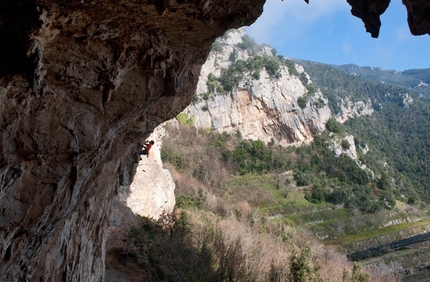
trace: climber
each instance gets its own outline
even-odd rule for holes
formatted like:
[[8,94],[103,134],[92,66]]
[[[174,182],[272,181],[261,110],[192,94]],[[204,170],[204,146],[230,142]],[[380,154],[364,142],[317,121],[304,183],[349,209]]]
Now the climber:
[[[139,155],[147,155],[147,157],[149,157],[149,153],[152,146],[153,144],[154,146],[154,141],[152,140],[150,141],[145,141],[145,142],[142,146],[143,148],[144,149],[139,152]],[[139,159],[141,160],[140,156]]]

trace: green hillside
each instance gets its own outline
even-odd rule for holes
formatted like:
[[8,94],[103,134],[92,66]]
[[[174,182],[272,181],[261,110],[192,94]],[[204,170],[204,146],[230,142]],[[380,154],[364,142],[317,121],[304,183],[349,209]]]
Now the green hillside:
[[[354,76],[330,66],[318,63],[308,62],[303,65],[315,84],[321,89],[323,93],[330,101],[329,105],[335,114],[340,110],[338,104],[340,98],[350,97],[354,100],[372,101],[375,111],[371,116],[364,116],[351,119],[344,124],[345,130],[354,135],[356,144],[360,145],[367,144],[371,150],[366,154],[361,156],[360,160],[373,170],[378,175],[385,175],[390,180],[389,186],[395,193],[397,197],[406,197],[411,204],[419,200],[430,203],[430,188],[429,184],[430,170],[429,160],[430,154],[430,104],[428,100],[417,96],[407,89],[398,86],[370,81],[358,76]],[[412,103],[404,103],[406,94],[414,99]]]

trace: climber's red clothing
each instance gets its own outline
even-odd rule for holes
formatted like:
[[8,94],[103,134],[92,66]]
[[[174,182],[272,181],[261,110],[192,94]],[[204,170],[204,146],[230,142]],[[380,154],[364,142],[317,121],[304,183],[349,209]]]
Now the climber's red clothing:
[[145,148],[147,152],[149,152],[152,146],[152,144],[148,143],[144,145]]

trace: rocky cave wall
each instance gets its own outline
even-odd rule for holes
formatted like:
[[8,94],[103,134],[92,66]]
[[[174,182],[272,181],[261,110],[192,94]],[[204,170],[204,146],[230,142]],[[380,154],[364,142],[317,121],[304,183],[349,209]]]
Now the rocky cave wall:
[[[129,178],[139,144],[163,121],[172,118],[188,105],[195,90],[201,66],[205,61],[213,41],[229,29],[251,24],[261,13],[264,0],[2,0],[0,4],[0,120],[0,281],[101,281],[103,277],[106,229],[117,188]],[[429,33],[428,2],[403,0],[410,9],[409,23],[413,32]],[[362,11],[375,9],[366,1],[353,0]],[[413,14],[419,5],[427,9]]]
[[[0,281],[100,281],[103,276],[106,227],[116,190],[136,160],[139,145],[158,124],[175,116],[188,105],[198,79],[200,68],[204,62],[213,41],[228,29],[251,24],[262,12],[263,0],[219,1],[58,1],[23,1],[9,7],[24,10],[25,18],[13,19],[17,14],[10,10],[10,18],[3,20],[2,27],[9,27],[10,31],[2,30],[13,41],[8,51],[14,54],[15,61],[8,60],[8,54],[2,54],[0,94],[1,130],[1,157],[0,250],[1,254]],[[14,31],[21,33],[13,39]],[[25,25],[27,18],[34,21]],[[8,72],[7,65],[15,71]]]

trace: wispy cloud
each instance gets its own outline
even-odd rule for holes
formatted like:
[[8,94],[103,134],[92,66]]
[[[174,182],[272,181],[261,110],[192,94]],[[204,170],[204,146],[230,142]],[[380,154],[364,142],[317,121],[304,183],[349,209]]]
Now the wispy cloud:
[[342,47],[343,52],[347,55],[351,54],[352,52],[353,54],[353,49],[350,43],[347,40],[343,42]]
[[401,28],[396,30],[397,40],[401,42],[404,42],[407,41],[410,37],[411,39],[411,35],[408,27],[404,26],[406,27]]

